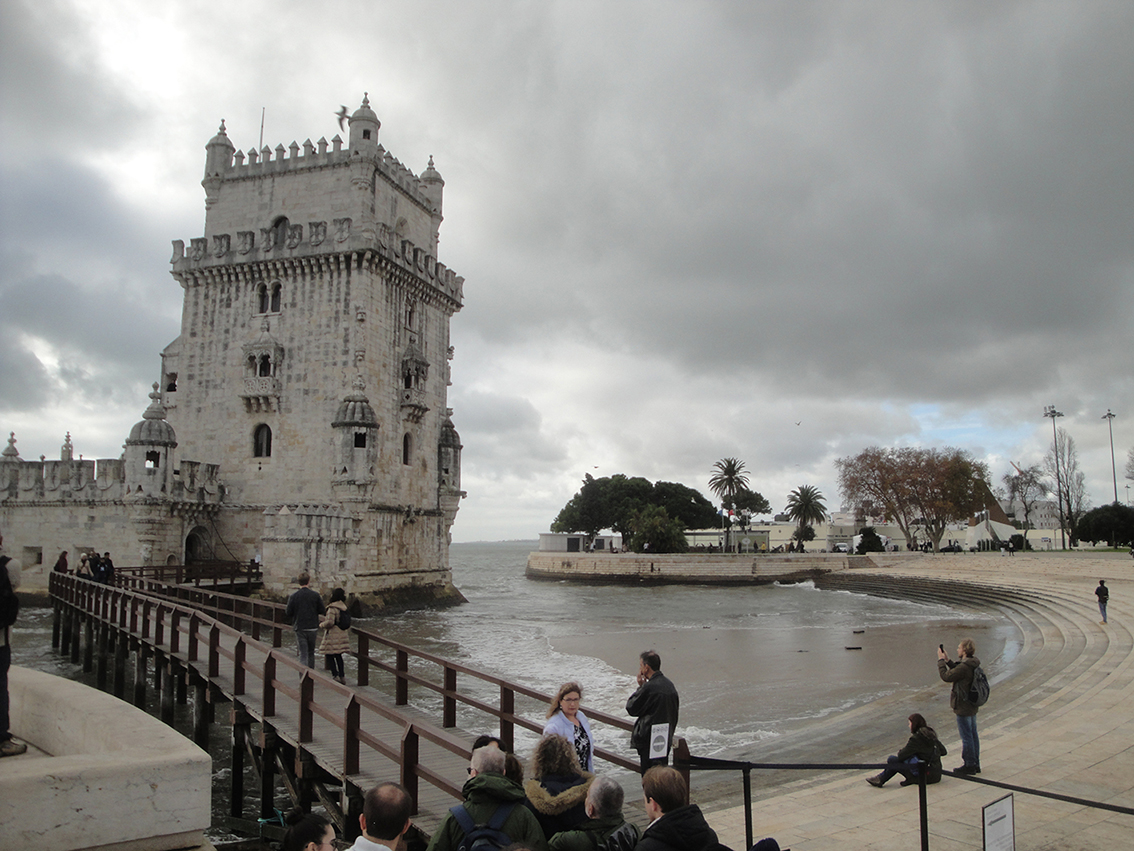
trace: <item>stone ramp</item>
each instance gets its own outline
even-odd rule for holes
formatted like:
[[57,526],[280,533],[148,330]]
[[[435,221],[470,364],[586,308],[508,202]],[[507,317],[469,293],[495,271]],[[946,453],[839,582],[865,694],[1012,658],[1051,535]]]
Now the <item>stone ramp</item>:
[[[925,598],[1003,614],[1015,623],[1024,637],[1021,672],[994,685],[993,699],[979,715],[983,774],[980,778],[1134,808],[1134,651],[1134,587],[1129,559],[1084,559],[1044,554],[1003,559],[998,556],[942,556],[842,574],[837,582],[909,599]],[[916,789],[898,787],[896,779],[880,791],[865,784],[866,771],[780,772],[776,782],[753,791],[754,838],[770,835],[794,851],[868,849],[904,851],[921,847]],[[1015,792],[1016,849],[1115,849],[1134,843],[1134,817]],[[887,730],[880,750],[877,720],[897,713],[906,698],[878,702],[808,729],[809,745],[788,743],[763,761],[879,763],[901,743]],[[1001,789],[948,776],[928,790],[931,849],[982,849],[981,808],[1008,793]],[[733,806],[713,811],[708,818],[726,844],[740,850],[745,844],[743,807]],[[1092,591],[1101,575],[1111,587],[1110,624],[1101,627]],[[959,763],[959,740],[952,722],[937,727],[950,750],[945,769]],[[837,760],[827,752],[817,756],[815,743],[832,737],[852,743]]]

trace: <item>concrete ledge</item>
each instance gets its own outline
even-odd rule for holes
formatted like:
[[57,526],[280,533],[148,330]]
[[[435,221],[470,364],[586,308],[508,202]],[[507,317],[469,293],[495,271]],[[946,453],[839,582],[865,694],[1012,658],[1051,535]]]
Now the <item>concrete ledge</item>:
[[27,755],[5,758],[0,765],[0,848],[98,849],[163,851],[201,846],[211,819],[211,757],[193,743],[149,714],[98,690],[65,679],[15,666],[9,673],[12,732],[30,746]]
[[858,558],[839,554],[762,555],[750,556],[715,554],[590,554],[551,552],[532,552],[528,558],[526,574],[529,578],[555,580],[566,579],[585,582],[619,584],[755,584],[812,579],[824,573],[845,570]]

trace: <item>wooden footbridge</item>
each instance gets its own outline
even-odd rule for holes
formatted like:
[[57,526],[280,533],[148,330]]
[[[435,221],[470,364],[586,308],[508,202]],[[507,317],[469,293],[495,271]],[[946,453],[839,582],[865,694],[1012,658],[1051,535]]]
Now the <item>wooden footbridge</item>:
[[[395,779],[408,789],[415,802],[414,825],[427,836],[460,796],[472,741],[478,733],[498,731],[504,750],[513,751],[517,727],[540,734],[550,695],[391,640],[369,630],[352,627],[357,665],[353,684],[341,685],[324,672],[302,666],[283,638],[292,636],[281,605],[160,579],[140,571],[118,570],[114,587],[64,574],[52,574],[53,646],[89,671],[95,671],[98,685],[141,707],[151,687],[159,693],[161,718],[172,725],[175,704],[192,701],[193,739],[207,748],[209,723],[229,723],[232,729],[232,788],[229,814],[231,827],[255,834],[275,813],[276,783],[281,783],[294,803],[306,807],[319,800],[335,820],[341,837],[355,837],[363,793],[379,782]],[[609,731],[598,740],[621,740],[631,726],[627,719],[584,708],[592,724]],[[245,765],[252,766],[259,781],[259,814],[245,813]],[[637,760],[597,747],[596,760],[637,771]],[[228,719],[217,718],[217,706],[228,708]]]

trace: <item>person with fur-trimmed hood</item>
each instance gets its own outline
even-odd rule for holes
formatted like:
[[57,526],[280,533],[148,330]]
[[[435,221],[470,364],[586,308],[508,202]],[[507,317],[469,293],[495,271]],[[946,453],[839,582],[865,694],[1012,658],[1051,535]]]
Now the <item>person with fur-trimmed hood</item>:
[[524,786],[528,807],[535,815],[548,839],[561,831],[573,829],[586,821],[585,802],[594,775],[582,769],[572,744],[560,735],[550,734],[543,737],[537,745],[531,760],[531,778],[525,781]]

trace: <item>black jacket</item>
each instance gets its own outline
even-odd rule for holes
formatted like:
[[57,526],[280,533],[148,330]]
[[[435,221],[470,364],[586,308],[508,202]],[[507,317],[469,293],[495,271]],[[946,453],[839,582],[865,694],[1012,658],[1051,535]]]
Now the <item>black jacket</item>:
[[698,806],[690,804],[673,810],[665,814],[646,829],[634,851],[728,851],[727,847],[720,844],[716,834],[708,825]]
[[666,723],[670,724],[670,735],[672,739],[678,721],[679,701],[677,690],[664,674],[659,671],[637,689],[627,701],[626,710],[629,715],[637,717],[631,737],[631,746],[639,751],[649,747],[651,727],[655,724]]

